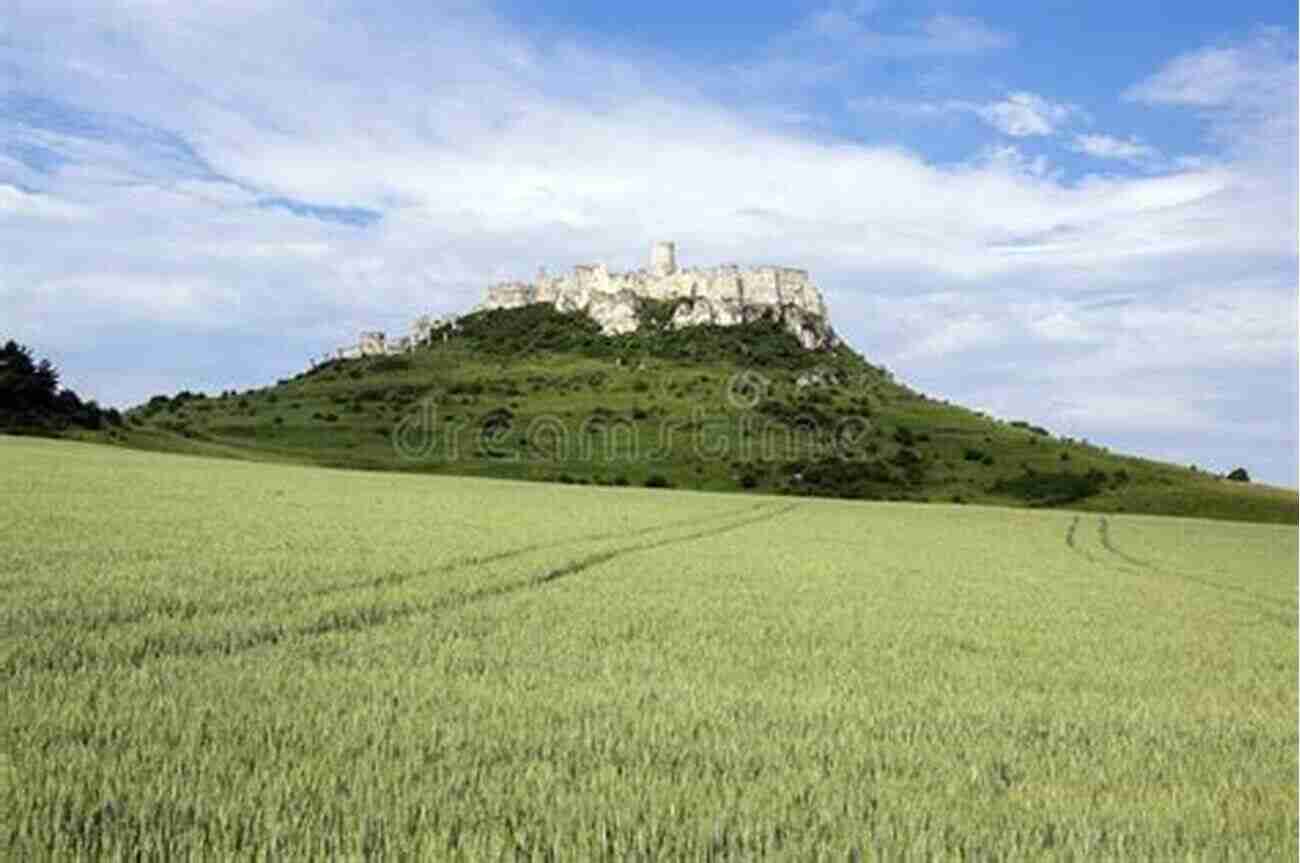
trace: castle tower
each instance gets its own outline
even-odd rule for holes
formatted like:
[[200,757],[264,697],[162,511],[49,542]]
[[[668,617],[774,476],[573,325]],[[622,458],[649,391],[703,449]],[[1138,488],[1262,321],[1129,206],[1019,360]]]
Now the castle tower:
[[667,276],[673,274],[677,269],[675,257],[675,242],[660,241],[655,243],[652,250],[651,263],[651,273],[657,276]]
[[386,353],[386,337],[384,332],[380,331],[363,331],[360,333],[359,346],[361,354],[365,356],[378,355]]

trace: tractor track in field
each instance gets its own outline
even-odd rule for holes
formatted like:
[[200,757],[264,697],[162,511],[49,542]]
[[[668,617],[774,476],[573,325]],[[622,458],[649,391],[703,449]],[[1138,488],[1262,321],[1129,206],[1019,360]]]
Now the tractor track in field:
[[762,516],[719,529],[713,530],[701,531],[681,537],[659,540],[626,547],[588,556],[551,571],[537,578],[536,583],[543,584],[573,575],[600,564],[630,554],[642,552],[713,536],[756,523],[773,519],[797,509],[798,504],[790,504]]
[[[1238,594],[1247,599],[1251,608],[1278,622],[1294,627],[1297,623],[1296,606],[1288,601],[1256,593],[1248,589],[1203,578],[1165,567],[1131,555],[1116,546],[1110,534],[1110,527],[1105,515],[1099,518],[1098,534],[1102,547],[1113,556],[1138,570],[1137,574],[1147,573],[1168,576],[1217,590]],[[1278,614],[1274,608],[1279,608],[1288,614]]]
[[[208,639],[191,639],[175,634],[148,636],[126,650],[100,653],[72,648],[57,655],[41,654],[24,657],[21,651],[11,652],[0,665],[0,677],[37,673],[62,673],[125,666],[138,668],[166,658],[228,657],[285,642],[367,630],[422,615],[450,611],[511,594],[540,588],[620,557],[718,536],[780,517],[798,508],[798,503],[777,507],[767,504],[749,509],[765,509],[761,514],[681,535],[629,545],[578,559],[523,580],[481,588],[461,594],[444,594],[434,600],[386,606],[376,605],[342,609],[327,613],[311,623],[295,626],[268,624],[240,632],[230,632]],[[632,534],[652,532],[647,528]]]
[[30,629],[61,625],[98,629],[155,622],[163,618],[179,622],[187,622],[242,609],[270,604],[281,605],[349,592],[382,589],[418,580],[470,569],[524,556],[532,553],[587,543],[646,535],[692,525],[706,524],[773,507],[774,503],[765,502],[701,518],[680,519],[627,531],[601,531],[550,542],[532,543],[499,552],[460,558],[426,569],[393,572],[363,580],[330,585],[268,597],[235,600],[221,603],[173,602],[128,609],[78,609],[29,610],[24,616],[23,626]]
[[1065,540],[1065,544],[1070,550],[1083,557],[1090,562],[1097,563],[1096,558],[1089,552],[1078,545],[1077,538],[1077,533],[1081,520],[1081,516],[1075,515],[1072,520],[1066,531]]

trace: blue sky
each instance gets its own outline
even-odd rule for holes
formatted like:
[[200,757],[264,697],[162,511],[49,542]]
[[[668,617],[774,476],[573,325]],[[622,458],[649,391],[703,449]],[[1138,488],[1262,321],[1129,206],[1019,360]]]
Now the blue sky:
[[311,357],[372,326],[401,330],[415,314],[467,310],[489,282],[600,259],[617,268],[641,265],[652,239],[676,239],[683,264],[782,262],[810,269],[827,296],[836,328],[861,352],[927,392],[1113,447],[1222,471],[1243,464],[1269,482],[1296,485],[1297,339],[1296,9],[1295,4],[802,2],[774,5],[662,2],[651,12],[605,3],[464,3],[256,0],[0,0],[0,329],[56,359],[70,384],[110,404],[131,404],[159,391],[250,387],[298,372]]

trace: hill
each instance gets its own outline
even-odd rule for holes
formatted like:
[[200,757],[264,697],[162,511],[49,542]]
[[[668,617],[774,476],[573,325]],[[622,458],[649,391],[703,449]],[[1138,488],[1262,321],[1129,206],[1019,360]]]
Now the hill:
[[560,312],[546,303],[471,313],[410,353],[330,361],[271,386],[239,393],[161,395],[128,412],[125,444],[146,449],[356,468],[612,485],[639,485],[880,500],[973,503],[1192,516],[1295,524],[1298,499],[1293,491],[1250,485],[1187,468],[1117,454],[1084,441],[1060,437],[1028,420],[1001,420],[917,393],[845,346],[809,352],[774,319],[731,326],[672,327],[673,303],[645,301],[637,331],[609,336],[584,312]]

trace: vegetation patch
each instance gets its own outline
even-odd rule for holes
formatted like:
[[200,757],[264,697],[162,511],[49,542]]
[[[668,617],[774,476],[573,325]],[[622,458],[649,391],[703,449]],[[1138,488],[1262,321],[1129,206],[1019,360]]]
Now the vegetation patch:
[[1017,477],[999,480],[991,486],[994,493],[1012,496],[1040,505],[1060,505],[1078,501],[1096,494],[1105,488],[1109,478],[1103,470],[1093,470],[1086,473],[1028,471]]

